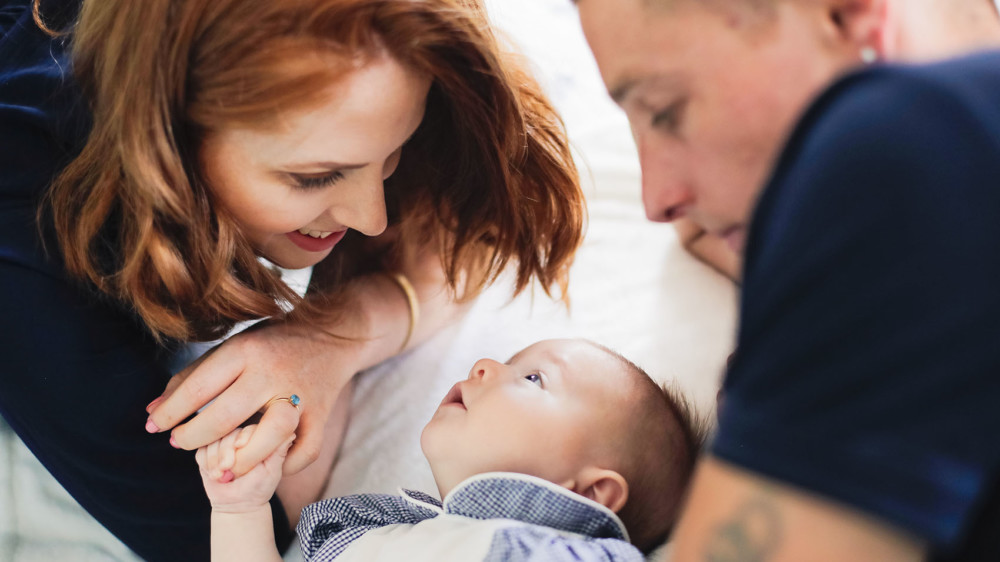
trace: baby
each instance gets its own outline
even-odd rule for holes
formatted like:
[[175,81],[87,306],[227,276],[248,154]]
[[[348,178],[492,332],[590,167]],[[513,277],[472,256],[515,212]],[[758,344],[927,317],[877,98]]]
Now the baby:
[[[483,358],[474,365],[467,379],[453,386],[423,430],[421,442],[443,502],[418,492],[405,491],[399,496],[369,494],[322,500],[305,508],[297,528],[305,559],[384,560],[566,559],[638,561],[665,540],[675,521],[701,443],[684,402],[655,383],[645,372],[615,352],[585,340],[547,340],[529,346],[504,363]],[[225,484],[218,481],[217,459],[227,458],[249,438],[250,425],[201,450],[196,455],[212,506],[212,559],[281,560],[273,542],[269,501],[281,477],[281,462],[290,442],[247,474]]]

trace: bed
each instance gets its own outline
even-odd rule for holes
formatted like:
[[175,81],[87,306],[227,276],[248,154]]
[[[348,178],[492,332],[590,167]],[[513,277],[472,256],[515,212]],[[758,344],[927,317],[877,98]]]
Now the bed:
[[[733,340],[737,293],[732,283],[684,253],[671,226],[646,222],[639,198],[639,169],[625,117],[608,99],[577,23],[575,9],[569,0],[487,0],[489,11],[505,37],[531,64],[565,120],[583,176],[589,211],[588,231],[571,273],[570,308],[549,301],[540,290],[528,291],[512,301],[510,281],[502,279],[479,298],[463,320],[412,351],[370,369],[358,376],[353,401],[352,421],[325,495],[330,496],[363,492],[395,493],[400,486],[434,492],[433,479],[419,448],[419,432],[449,387],[467,374],[473,362],[480,357],[508,358],[513,352],[538,339],[565,336],[585,336],[622,352],[658,380],[674,382],[690,400],[699,416],[710,423],[714,418],[715,391]],[[101,526],[87,516],[37,462],[5,425],[0,422],[0,562],[48,560],[131,560],[135,557]],[[295,551],[286,560],[301,559]]]

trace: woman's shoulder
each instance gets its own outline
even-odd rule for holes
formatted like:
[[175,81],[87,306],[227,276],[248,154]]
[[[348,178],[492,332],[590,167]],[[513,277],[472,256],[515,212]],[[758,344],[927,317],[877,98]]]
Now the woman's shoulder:
[[[49,35],[35,24],[30,0],[16,0],[0,6],[0,195],[8,204],[13,197],[21,200],[37,198],[56,174],[81,147],[90,125],[89,111],[72,77],[68,54],[69,38]],[[43,6],[55,6],[49,13],[66,14],[65,10],[75,10],[75,2],[44,2]]]
[[[33,10],[36,0],[0,0],[0,45],[3,45],[7,33],[31,28],[24,23],[33,24],[34,20]],[[61,29],[68,26],[76,17],[79,11],[82,0],[37,0],[39,16],[53,29]]]

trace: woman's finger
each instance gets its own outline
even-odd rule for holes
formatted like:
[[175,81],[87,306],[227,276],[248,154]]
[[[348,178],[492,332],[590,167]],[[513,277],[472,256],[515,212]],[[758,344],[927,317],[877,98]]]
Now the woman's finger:
[[223,390],[219,396],[190,420],[172,429],[172,436],[177,446],[187,450],[191,450],[221,438],[254,416],[266,400],[267,390],[260,386],[268,382],[264,377],[245,376],[239,379]]
[[320,454],[323,445],[324,433],[322,425],[316,426],[317,421],[317,417],[303,417],[296,433],[298,437],[288,453],[283,470],[284,474],[289,475],[297,473],[316,461]]
[[248,443],[254,432],[257,426],[256,424],[252,424],[243,428],[235,442],[235,448],[238,449],[242,448]]
[[293,434],[290,438],[280,445],[278,449],[271,454],[264,462],[264,468],[270,473],[280,475],[282,471],[282,466],[288,454],[288,452],[295,440],[295,435]]
[[248,443],[236,452],[236,461],[232,469],[233,474],[238,477],[248,472],[255,466],[263,461],[273,453],[295,433],[300,421],[300,413],[298,408],[285,401],[276,401],[271,403],[263,415]]
[[328,468],[332,465],[347,426],[354,386],[353,382],[348,382],[341,390],[332,408],[326,415],[303,416],[297,431],[298,438],[290,451],[283,467],[285,476],[295,474],[307,468],[314,462],[319,462],[323,473],[328,473]]
[[[149,418],[148,431],[155,432],[171,429],[214,399],[227,388],[242,374],[244,367],[244,360],[238,350],[229,350],[226,344],[235,343],[231,340],[202,360],[197,361],[173,378],[168,385],[169,394],[165,394],[163,400],[156,404]],[[170,388],[170,384],[176,384],[175,388]]]

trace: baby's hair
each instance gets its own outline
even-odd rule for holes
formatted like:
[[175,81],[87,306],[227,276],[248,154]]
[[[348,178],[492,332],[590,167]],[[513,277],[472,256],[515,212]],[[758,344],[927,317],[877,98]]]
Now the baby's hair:
[[621,440],[617,449],[623,463],[618,467],[629,486],[628,499],[618,515],[625,525],[632,543],[645,553],[649,553],[667,540],[679,515],[706,433],[704,425],[695,415],[690,403],[673,384],[659,384],[642,369],[619,353],[604,346],[591,342],[620,361],[630,374],[636,385],[638,397],[629,407],[626,439]]

